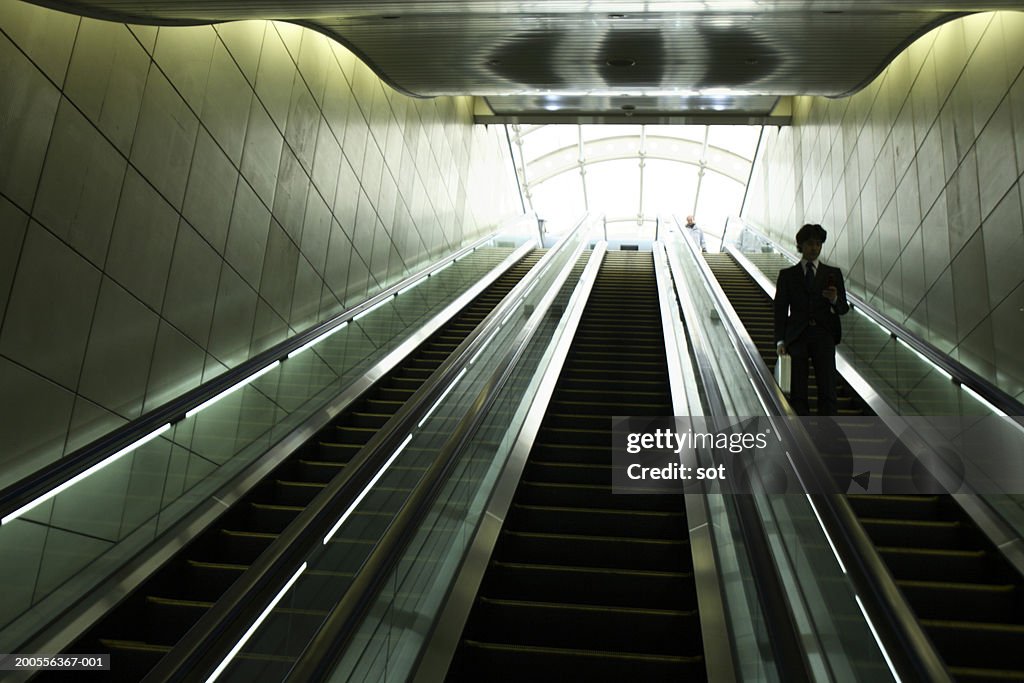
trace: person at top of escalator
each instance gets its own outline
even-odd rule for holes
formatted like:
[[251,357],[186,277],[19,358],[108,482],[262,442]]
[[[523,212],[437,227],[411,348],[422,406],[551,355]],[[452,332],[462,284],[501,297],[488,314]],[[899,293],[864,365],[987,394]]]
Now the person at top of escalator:
[[707,252],[704,236],[702,230],[697,226],[693,215],[688,215],[686,218],[686,223],[685,227],[690,234],[692,239],[700,248],[702,252]]
[[817,415],[835,415],[837,411],[835,347],[841,340],[842,331],[840,317],[849,311],[841,269],[818,262],[818,258],[828,233],[819,224],[805,224],[796,233],[796,243],[802,259],[795,265],[779,272],[774,303],[774,329],[778,355],[791,355],[791,384],[790,403],[798,415],[809,415],[808,392],[808,379],[810,363],[814,365],[818,392]]

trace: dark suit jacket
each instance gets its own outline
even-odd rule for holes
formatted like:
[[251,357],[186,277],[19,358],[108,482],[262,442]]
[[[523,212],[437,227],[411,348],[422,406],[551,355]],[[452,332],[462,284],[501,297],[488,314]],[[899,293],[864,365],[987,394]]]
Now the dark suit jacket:
[[[823,264],[818,260],[812,291],[807,291],[802,262],[779,272],[774,303],[774,341],[783,340],[787,346],[797,339],[808,326],[812,319],[830,333],[836,345],[841,341],[841,324],[839,316],[848,312],[849,308],[844,283],[840,269]],[[821,293],[831,283],[837,288],[838,296],[834,306]]]

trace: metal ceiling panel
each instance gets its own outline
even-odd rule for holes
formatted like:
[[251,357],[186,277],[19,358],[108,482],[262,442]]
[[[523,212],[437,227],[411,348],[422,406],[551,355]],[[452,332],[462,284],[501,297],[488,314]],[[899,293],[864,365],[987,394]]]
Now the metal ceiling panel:
[[88,15],[134,22],[181,24],[257,18],[290,20],[322,32],[348,46],[393,87],[412,96],[484,95],[497,116],[544,120],[553,114],[551,95],[563,97],[561,112],[579,117],[646,116],[648,121],[688,115],[687,123],[718,117],[766,118],[777,96],[808,94],[842,97],[864,86],[915,38],[942,22],[968,12],[1021,8],[1020,0],[938,1],[819,0],[611,1],[415,0],[380,2],[341,0],[38,0],[39,4]]

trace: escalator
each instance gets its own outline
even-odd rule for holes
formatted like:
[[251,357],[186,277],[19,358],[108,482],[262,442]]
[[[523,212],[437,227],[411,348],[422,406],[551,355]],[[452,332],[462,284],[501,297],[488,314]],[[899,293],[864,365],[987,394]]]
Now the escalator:
[[[1024,681],[1024,580],[950,495],[860,495],[847,496],[854,512],[956,681]],[[772,325],[772,301],[729,254],[707,254],[703,255],[768,366],[772,367],[776,359]],[[840,379],[839,416],[873,415],[868,406]],[[812,385],[809,391],[813,408],[817,389]],[[855,457],[862,450],[853,442]],[[845,488],[848,484],[850,471],[846,472]]]
[[315,436],[294,453],[217,520],[67,649],[68,653],[110,653],[112,665],[106,680],[136,681],[142,679],[268,547],[345,466],[540,259],[544,251],[535,249],[506,271],[497,280]]
[[682,495],[613,495],[611,488],[611,417],[616,415],[667,416],[673,414],[651,252],[607,252],[543,421],[447,675],[448,681],[599,680],[706,680],[692,561]]

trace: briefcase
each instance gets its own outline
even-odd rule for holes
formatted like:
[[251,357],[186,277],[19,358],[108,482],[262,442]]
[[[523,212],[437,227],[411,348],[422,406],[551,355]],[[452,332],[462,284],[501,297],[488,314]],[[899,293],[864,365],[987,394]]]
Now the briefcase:
[[778,356],[775,368],[775,379],[780,388],[784,393],[788,394],[791,389],[791,373],[792,359],[790,355],[787,354]]

